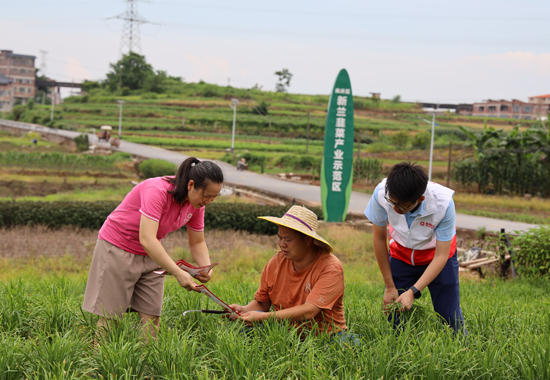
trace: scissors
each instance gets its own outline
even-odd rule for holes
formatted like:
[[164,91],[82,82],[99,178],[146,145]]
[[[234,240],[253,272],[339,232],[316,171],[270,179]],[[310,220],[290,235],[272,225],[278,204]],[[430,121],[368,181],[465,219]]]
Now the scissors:
[[189,313],[194,312],[199,312],[207,314],[230,314],[229,312],[221,310],[188,310],[183,313],[182,316],[184,316]]

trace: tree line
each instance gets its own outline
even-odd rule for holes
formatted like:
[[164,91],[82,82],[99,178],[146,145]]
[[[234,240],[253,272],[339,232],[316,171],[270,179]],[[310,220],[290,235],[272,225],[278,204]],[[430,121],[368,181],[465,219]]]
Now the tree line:
[[505,132],[501,129],[496,130],[486,125],[482,131],[473,132],[463,127],[459,127],[469,138],[466,145],[473,148],[472,152],[455,163],[453,167],[453,177],[460,185],[467,186],[475,185],[480,193],[488,193],[518,195],[522,195],[527,193],[544,197],[550,197],[550,162],[549,158],[550,148],[550,121],[540,122],[523,131],[517,126],[510,132]]

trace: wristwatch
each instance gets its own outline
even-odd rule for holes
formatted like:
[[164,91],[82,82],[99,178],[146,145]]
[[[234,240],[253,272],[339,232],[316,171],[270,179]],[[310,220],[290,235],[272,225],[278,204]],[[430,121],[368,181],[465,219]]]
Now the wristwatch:
[[416,288],[415,286],[412,286],[408,289],[411,290],[412,290],[414,295],[414,298],[417,299],[421,297],[421,291]]

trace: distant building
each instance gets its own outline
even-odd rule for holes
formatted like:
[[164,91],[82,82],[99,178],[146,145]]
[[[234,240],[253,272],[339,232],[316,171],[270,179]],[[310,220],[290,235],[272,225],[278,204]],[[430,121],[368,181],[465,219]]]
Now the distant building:
[[[550,100],[548,103],[536,102],[531,102],[527,103],[519,100],[513,99],[511,101],[505,100],[489,100],[487,101],[473,104],[472,116],[487,117],[510,118],[528,120],[535,120],[541,117],[545,117],[549,114]],[[466,114],[461,112],[460,112],[460,114]]]
[[529,103],[540,104],[546,104],[550,105],[550,94],[546,94],[548,95],[542,95],[529,97]]
[[456,106],[456,113],[461,115],[468,116],[472,116],[473,114],[473,105],[471,104],[465,104],[461,103]]
[[0,73],[0,111],[11,111],[13,104],[12,84],[12,80],[6,77]]
[[17,100],[20,100],[22,104],[26,104],[29,99],[33,99],[35,94],[35,56],[16,54],[9,50],[0,50],[0,74],[11,80],[11,92],[12,100],[9,109],[10,110]]

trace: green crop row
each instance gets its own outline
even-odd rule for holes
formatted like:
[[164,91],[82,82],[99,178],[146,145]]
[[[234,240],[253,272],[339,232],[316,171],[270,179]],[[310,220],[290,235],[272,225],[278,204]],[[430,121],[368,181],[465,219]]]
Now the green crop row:
[[[285,323],[268,320],[253,329],[247,328],[244,323],[213,315],[194,313],[182,316],[183,311],[220,308],[201,293],[184,291],[172,277],[166,280],[161,324],[156,339],[144,339],[136,313],[130,313],[102,331],[96,327],[98,317],[81,310],[86,281],[81,277],[73,279],[61,274],[41,279],[29,275],[0,284],[0,377],[7,380],[38,379],[268,379],[448,379],[455,380],[478,379],[548,379],[550,363],[550,310],[548,306],[549,283],[482,281],[461,283],[461,303],[469,335],[455,335],[438,320],[427,297],[415,301],[416,307],[400,330],[395,331],[380,309],[384,284],[371,278],[350,281],[347,276],[350,271],[346,272],[345,307],[346,324],[355,337],[341,343],[337,337],[300,330]],[[240,266],[245,281],[218,281],[215,275],[225,269],[217,267],[208,288],[227,303],[245,304],[253,299],[258,284],[251,281],[252,264],[244,260]],[[356,273],[365,269],[361,264],[354,264]]]
[[123,161],[127,161],[131,159],[131,155],[123,152],[117,152],[108,156],[86,155],[70,154],[58,152],[37,153],[33,152],[28,153],[22,152],[15,152],[11,151],[4,153],[0,153],[0,165],[11,166],[20,166],[41,168],[58,169],[96,170],[105,171],[113,171],[118,170],[116,164]]
[[[118,206],[119,202],[108,201],[88,202],[64,202],[0,201],[0,227],[12,227],[18,225],[44,225],[55,228],[67,225],[80,228],[99,229],[110,213]],[[251,233],[268,234],[277,234],[277,226],[271,223],[258,221],[257,217],[266,215],[281,216],[288,210],[288,206],[265,206],[253,204],[237,203],[214,203],[206,207],[205,218],[205,224],[208,229],[226,229],[247,231]],[[320,208],[311,209],[322,219],[322,212]]]
[[[222,140],[226,141],[232,138],[230,133],[212,133],[202,132],[180,131],[162,131],[146,130],[139,133],[132,132],[127,134],[133,136],[144,136],[159,137],[159,135],[163,137],[180,138],[192,138],[199,137],[210,140]],[[259,140],[270,140],[275,143],[279,143],[287,145],[306,145],[307,140],[303,138],[297,138],[293,139],[278,137],[255,136],[243,135],[235,135],[235,141],[242,141],[251,142]],[[318,145],[322,146],[324,144],[323,140],[317,140],[309,139],[309,145]]]
[[[124,140],[136,143],[159,146],[174,147],[218,149],[224,150],[230,147],[230,141],[211,140],[160,138],[156,137],[128,136]],[[285,152],[294,153],[304,153],[306,147],[298,145],[274,144],[268,144],[249,142],[243,142],[235,141],[235,148],[244,150],[259,151]],[[321,154],[323,151],[323,147],[319,145],[313,145],[308,148],[311,154]]]

